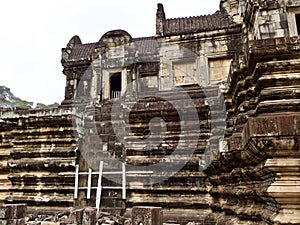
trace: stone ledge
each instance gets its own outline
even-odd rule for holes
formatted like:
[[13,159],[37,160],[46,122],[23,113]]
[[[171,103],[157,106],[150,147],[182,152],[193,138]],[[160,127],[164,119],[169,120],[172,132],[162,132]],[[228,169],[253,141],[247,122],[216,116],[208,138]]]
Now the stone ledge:
[[245,126],[242,133],[242,142],[244,148],[251,139],[260,138],[284,137],[291,136],[300,136],[300,115],[292,114],[291,115],[283,114],[284,115],[265,116],[261,116],[254,118],[249,118],[248,122]]

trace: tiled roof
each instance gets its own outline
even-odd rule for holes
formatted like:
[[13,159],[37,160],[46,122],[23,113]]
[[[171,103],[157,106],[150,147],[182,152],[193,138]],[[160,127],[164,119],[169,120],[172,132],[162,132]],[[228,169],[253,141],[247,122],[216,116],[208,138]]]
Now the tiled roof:
[[132,41],[135,45],[136,49],[139,53],[140,54],[154,54],[158,52],[158,43],[155,37],[145,37],[141,38],[136,38],[132,39]]
[[171,35],[182,34],[187,33],[200,32],[216,30],[221,29],[228,28],[236,25],[236,23],[225,14],[219,11],[218,11],[214,13],[215,14],[200,16],[192,17],[178,18],[172,19],[167,19],[163,21],[164,33],[165,36]]
[[[155,37],[145,37],[141,38],[133,38],[131,43],[132,43],[134,47],[134,51],[138,51],[139,54],[145,55],[150,54],[154,54],[158,52],[158,44]],[[76,44],[73,49],[72,49],[70,54],[68,60],[75,61],[89,58],[90,56],[98,45],[97,41],[96,43],[80,44]]]
[[90,43],[86,44],[79,44],[75,45],[70,54],[69,59],[70,60],[76,60],[85,59],[89,57],[93,52],[97,45],[97,43]]

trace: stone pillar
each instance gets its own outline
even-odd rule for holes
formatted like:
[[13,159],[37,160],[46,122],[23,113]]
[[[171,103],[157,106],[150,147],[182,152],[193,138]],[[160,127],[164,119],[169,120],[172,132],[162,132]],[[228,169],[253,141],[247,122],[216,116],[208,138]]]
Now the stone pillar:
[[163,5],[160,2],[157,6],[156,21],[156,35],[159,36],[163,36],[164,31],[163,30],[163,23],[165,19],[165,14]]
[[134,206],[132,210],[132,225],[162,225],[162,208],[160,207],[154,207],[138,206]]
[[89,207],[85,209],[83,213],[82,220],[82,225],[95,225],[96,223],[96,209],[91,207]]
[[[279,212],[276,216],[274,221],[282,224],[300,224],[300,181],[299,183],[300,171],[299,167],[300,163],[300,158],[288,157],[283,158],[281,157],[275,157],[267,160],[265,166],[269,169],[276,174],[276,179],[267,190],[269,194],[276,199],[277,203],[279,203],[281,207]],[[287,150],[283,149],[282,152],[290,152]],[[291,153],[285,154],[287,155]]]
[[[71,223],[74,224],[82,224],[83,216],[85,210],[83,209],[77,209],[73,211],[70,214],[69,218]],[[85,216],[85,221],[87,221],[86,217],[86,213]]]
[[25,217],[27,206],[26,204],[8,204],[6,205],[1,205],[0,208],[0,224],[21,225],[25,225]]

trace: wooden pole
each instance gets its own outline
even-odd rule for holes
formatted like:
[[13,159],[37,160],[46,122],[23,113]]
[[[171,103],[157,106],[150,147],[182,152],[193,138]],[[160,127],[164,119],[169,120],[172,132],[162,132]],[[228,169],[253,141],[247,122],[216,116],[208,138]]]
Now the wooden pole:
[[98,183],[97,187],[96,198],[96,205],[97,213],[99,212],[100,208],[101,199],[102,189],[102,184],[103,168],[103,161],[101,161],[99,167]]
[[126,198],[126,168],[125,163],[122,163],[122,199],[125,200]]
[[77,199],[78,197],[78,188],[79,174],[79,165],[76,165],[75,170],[75,180],[74,195],[74,199]]
[[87,199],[90,199],[91,195],[91,190],[92,176],[92,169],[89,169],[88,180],[87,195]]

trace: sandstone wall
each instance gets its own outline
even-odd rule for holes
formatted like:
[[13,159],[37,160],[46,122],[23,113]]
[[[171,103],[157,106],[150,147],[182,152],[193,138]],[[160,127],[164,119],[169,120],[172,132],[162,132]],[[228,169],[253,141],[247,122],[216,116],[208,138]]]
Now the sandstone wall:
[[[133,207],[141,205],[160,206],[164,208],[164,221],[174,220],[182,224],[191,221],[207,224],[208,218],[219,224],[298,224],[300,219],[299,158],[300,63],[299,58],[300,41],[296,31],[295,14],[299,13],[299,1],[249,1],[223,0],[219,12],[201,17],[166,19],[163,6],[159,4],[157,14],[157,37],[133,38],[125,31],[117,30],[108,32],[96,43],[82,44],[78,36],[74,36],[63,51],[62,61],[66,78],[66,97],[63,104],[73,106],[74,111],[60,109],[52,111],[11,111],[1,112],[0,171],[0,200],[10,203],[27,203],[29,210],[58,210],[74,206],[95,205],[96,189],[92,189],[92,199],[86,199],[86,190],[79,189],[79,199],[73,200],[75,162],[79,163],[82,173],[91,168],[97,172],[100,160],[105,160],[104,171],[121,171],[120,162],[126,162],[129,168],[150,167],[161,161],[165,162],[162,170],[152,174],[130,174],[127,178],[127,193],[125,201],[120,190],[102,190],[101,208],[118,214],[129,213]],[[124,95],[117,111],[112,108],[119,101],[110,97],[110,75],[120,72],[122,82],[120,91],[123,95],[130,84],[132,93]],[[189,132],[181,134],[182,119],[168,99],[189,115],[185,121]],[[103,178],[103,186],[118,186],[122,182],[120,176],[113,176]],[[164,122],[152,118],[164,118],[166,136],[161,140],[161,131],[151,136],[151,129],[159,129]],[[222,134],[222,120],[213,120],[221,117],[226,110],[226,134]],[[184,167],[172,174],[170,167],[185,161]],[[184,153],[193,145],[197,146],[187,161]],[[87,175],[78,181],[81,187],[87,186]],[[189,113],[196,108],[197,120]],[[185,95],[173,88],[177,85],[181,87]],[[97,176],[92,179],[92,186],[97,186]],[[200,133],[196,130],[195,121],[199,121]],[[166,176],[163,182],[152,182]],[[150,87],[139,86],[141,81]],[[222,100],[223,93],[225,97],[225,109]],[[118,131],[124,134],[120,139]]]
[[8,178],[9,170],[7,165],[7,161],[11,159],[10,155],[10,151],[12,147],[12,143],[10,141],[12,137],[11,132],[12,128],[13,130],[13,126],[11,123],[7,123],[2,120],[0,120],[0,128],[1,132],[0,141],[0,155],[1,163],[0,170],[1,176],[0,174],[1,179],[0,192],[0,201],[2,204],[7,194],[10,187],[11,187],[11,183]]
[[229,151],[221,154],[219,159],[214,162],[206,172],[212,181],[213,186],[210,192],[214,199],[212,206],[214,212],[223,213],[223,218],[226,224],[234,224],[238,221],[252,221],[283,224],[299,224],[299,191],[298,187],[299,177],[299,93],[299,43],[298,38],[278,38],[274,39],[260,40],[251,42],[248,60],[243,68],[232,68],[230,88],[227,100],[228,111],[227,130]]
[[[130,166],[137,166],[143,172],[145,165],[150,167],[146,170],[151,170],[151,166],[164,161],[164,168],[159,168],[161,172],[155,170],[153,175],[145,174],[128,174],[127,179],[127,196],[125,201],[121,199],[121,191],[115,190],[104,190],[101,200],[101,209],[108,210],[118,213],[129,213],[132,207],[140,205],[160,206],[164,207],[164,220],[175,220],[183,223],[187,221],[203,221],[211,211],[209,205],[211,198],[207,191],[207,177],[202,171],[201,166],[205,167],[218,152],[220,135],[225,124],[223,120],[213,122],[212,114],[222,114],[224,110],[218,87],[211,87],[204,90],[197,86],[185,87],[185,95],[177,91],[164,91],[159,98],[154,97],[156,93],[151,93],[152,97],[147,97],[150,93],[139,96],[139,100],[126,96],[126,106],[120,111],[115,112],[111,109],[116,100],[109,100],[93,110],[85,112],[85,134],[82,138],[81,153],[81,167],[86,170],[88,166],[97,171],[100,159],[105,161],[104,171],[121,170],[113,160],[109,161],[108,156],[128,164],[128,170],[132,170]],[[158,136],[152,136],[148,141],[155,147],[149,148],[145,140],[150,133],[149,121],[156,117],[164,118],[166,125],[166,133],[162,139]],[[199,119],[199,123],[195,122],[193,115],[189,115],[190,120],[182,121],[173,105],[178,105],[190,114],[195,110]],[[104,179],[103,185],[118,186],[122,183],[120,177],[111,177]],[[111,123],[121,123],[119,130],[124,126],[126,135],[120,140],[115,134],[119,132]],[[175,173],[169,169],[183,160],[187,160],[183,168]],[[188,131],[191,135],[182,134],[181,127],[183,122],[189,126]],[[78,204],[84,204],[86,196],[83,189]],[[161,127],[161,121],[152,121],[152,127]],[[185,150],[196,147],[190,155],[186,155]],[[166,177],[165,182],[155,183],[161,177]],[[213,102],[215,107],[210,108],[208,101]],[[168,99],[172,98],[173,104],[165,100],[163,96]],[[188,96],[193,104],[188,105]],[[127,121],[126,114],[130,111],[130,115]],[[199,165],[199,160],[203,160],[203,165]],[[96,179],[93,186],[97,186]],[[159,131],[156,135],[162,135]],[[95,139],[94,133],[98,133]],[[91,120],[87,118],[96,118]],[[115,183],[111,181],[115,179]]]
[[3,170],[0,170],[6,178],[4,182],[12,184],[6,188],[2,198],[5,203],[26,203],[28,206],[28,211],[38,211],[42,212],[58,210],[73,206],[74,175],[65,176],[60,174],[70,172],[74,173],[76,157],[76,130],[74,130],[71,111],[66,109],[55,109],[51,110],[40,110],[36,111],[20,110],[3,112],[1,116],[1,125],[6,129],[2,132],[1,153],[6,156],[3,159]]

